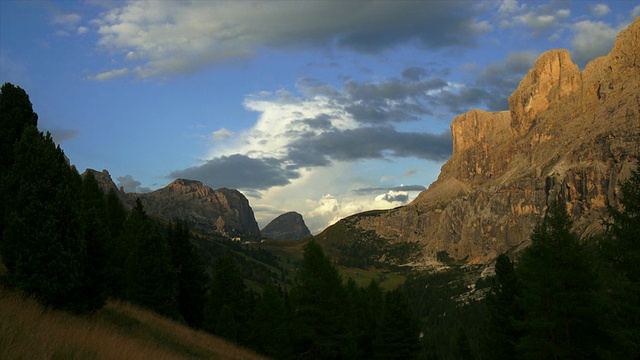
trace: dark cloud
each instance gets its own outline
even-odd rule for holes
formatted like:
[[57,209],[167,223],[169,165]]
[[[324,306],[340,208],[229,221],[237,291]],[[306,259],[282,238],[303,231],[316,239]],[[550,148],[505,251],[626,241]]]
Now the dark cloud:
[[117,177],[117,186],[124,188],[124,191],[128,193],[146,193],[151,191],[151,189],[147,187],[141,187],[141,182],[136,180],[130,175],[121,176]]
[[[391,48],[400,43],[414,41],[422,47],[436,49],[451,46],[473,46],[478,33],[474,23],[474,7],[463,1],[396,1],[392,2],[350,2],[355,8],[351,12],[351,25],[343,30],[338,30],[337,35],[339,46],[360,52],[374,53]],[[335,7],[340,9],[343,13],[347,13],[343,7]],[[352,16],[359,13],[362,17]]]
[[298,140],[291,144],[291,151],[299,158],[309,159],[313,163],[321,163],[328,158],[340,161],[352,161],[364,159],[380,159],[388,156],[401,157],[415,157],[430,160],[442,161],[450,157],[452,148],[450,133],[444,133],[439,135],[427,133],[411,133],[399,132],[389,127],[368,127],[349,130],[327,132],[312,138]]
[[409,81],[419,81],[426,76],[429,72],[423,68],[415,67],[411,67],[406,69],[401,73],[402,78]]
[[394,191],[402,191],[406,192],[413,191],[422,191],[426,189],[423,185],[402,185],[401,186],[389,187],[370,187],[353,190],[354,193],[361,195],[376,193],[383,191],[385,192]]
[[282,161],[274,158],[263,158],[257,159],[238,154],[227,156],[223,156],[212,159],[201,165],[173,172],[168,175],[168,178],[184,178],[200,180],[205,184],[215,189],[216,188],[226,187],[238,189],[250,189],[263,190],[275,186],[281,186],[289,184],[291,179],[295,179],[300,176],[299,172],[284,167]]

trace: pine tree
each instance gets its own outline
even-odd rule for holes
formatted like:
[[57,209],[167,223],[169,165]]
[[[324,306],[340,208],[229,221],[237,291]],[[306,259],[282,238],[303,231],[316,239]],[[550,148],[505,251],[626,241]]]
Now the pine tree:
[[532,245],[523,252],[516,273],[522,287],[521,307],[526,310],[517,328],[523,332],[516,349],[521,359],[577,359],[597,357],[606,338],[599,315],[603,312],[597,299],[598,283],[586,253],[577,236],[571,229],[572,223],[563,203],[554,202],[550,205],[546,217],[535,227],[531,237]]
[[175,224],[169,225],[167,238],[170,249],[171,258],[173,267],[177,275],[178,287],[178,291],[177,300],[180,313],[189,326],[198,328],[202,326],[207,287],[209,280],[199,255],[198,255],[194,246],[191,242],[191,237],[189,229],[183,221],[176,221]]
[[346,313],[345,308],[346,296],[341,277],[336,269],[325,255],[321,247],[311,240],[305,247],[302,262],[297,275],[297,283],[292,290],[292,299],[294,318],[293,322],[296,352],[302,356],[307,356],[323,358],[353,358],[356,351],[356,342],[349,326],[353,321],[349,318],[352,314]]
[[4,182],[4,190],[10,194],[5,204],[6,210],[4,236],[2,247],[2,257],[8,269],[8,283],[32,295],[45,304],[56,308],[83,311],[85,304],[75,296],[80,290],[86,262],[86,252],[82,231],[80,212],[80,200],[81,179],[77,172],[67,164],[64,154],[60,148],[55,145],[49,133],[44,137],[35,126],[28,126],[24,130],[20,139],[14,149],[14,162]]
[[38,116],[33,110],[32,105],[26,92],[22,89],[10,83],[4,83],[0,89],[0,245],[2,241],[5,226],[5,217],[10,210],[6,208],[12,194],[5,183],[8,174],[15,160],[14,146],[21,139],[23,131],[28,127],[37,127]]
[[252,294],[248,291],[244,283],[240,272],[235,261],[228,257],[216,258],[213,269],[209,295],[205,308],[205,321],[204,326],[208,331],[239,343],[248,343],[252,335],[250,329],[251,319],[254,309]]
[[290,318],[286,306],[284,296],[281,289],[269,281],[265,286],[261,295],[257,300],[253,324],[255,335],[256,348],[263,353],[278,359],[288,358],[292,351],[291,344],[291,331]]
[[171,263],[168,244],[146,214],[141,202],[138,198],[135,206],[124,225],[122,233],[123,242],[129,244],[130,254],[125,261],[124,270],[126,281],[126,289],[125,293],[126,299],[164,315],[178,318],[177,295],[177,279]]
[[605,264],[603,273],[606,277],[608,305],[611,310],[609,322],[610,333],[614,341],[613,356],[622,359],[635,359],[640,358],[640,265],[640,212],[640,159],[629,178],[620,184],[620,209],[608,204],[608,211],[609,217],[606,221],[607,231],[600,243],[599,252]]
[[496,260],[495,269],[496,273],[495,282],[486,300],[489,313],[488,341],[486,342],[484,351],[486,359],[493,359],[497,360],[502,359],[514,359],[516,356],[515,346],[519,339],[520,334],[515,326],[516,321],[521,319],[522,311],[518,308],[517,300],[520,295],[514,265],[506,254],[502,253]]
[[374,345],[374,358],[379,359],[411,359],[416,358],[419,347],[418,337],[420,329],[410,308],[406,297],[399,287],[386,293],[383,319],[378,336]]

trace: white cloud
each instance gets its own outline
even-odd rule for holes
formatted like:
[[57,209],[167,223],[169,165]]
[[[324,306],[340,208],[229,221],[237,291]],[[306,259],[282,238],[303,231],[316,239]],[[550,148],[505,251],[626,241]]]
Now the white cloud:
[[608,14],[612,10],[605,4],[598,4],[594,6],[591,9],[592,14],[598,16],[603,16]]
[[222,128],[213,132],[211,135],[211,140],[215,142],[222,141],[230,137],[234,134],[233,132],[225,128]]
[[88,28],[84,26],[81,26],[77,28],[77,34],[80,35],[84,34],[84,33],[88,32],[89,29]]
[[97,74],[94,76],[89,77],[89,79],[93,80],[100,81],[108,80],[123,76],[129,73],[129,69],[125,68],[120,68],[122,69],[117,69],[104,72]]
[[632,18],[636,18],[636,17],[640,16],[640,5],[634,7],[632,11],[631,12],[631,16]]
[[583,65],[594,58],[605,55],[611,50],[618,31],[608,24],[600,21],[594,22],[588,20],[584,20],[574,24],[572,28],[574,35],[571,44],[573,49],[572,56],[576,63]]
[[500,5],[498,11],[499,15],[503,16],[507,16],[512,14],[518,11],[519,9],[518,1],[516,0],[503,0]]

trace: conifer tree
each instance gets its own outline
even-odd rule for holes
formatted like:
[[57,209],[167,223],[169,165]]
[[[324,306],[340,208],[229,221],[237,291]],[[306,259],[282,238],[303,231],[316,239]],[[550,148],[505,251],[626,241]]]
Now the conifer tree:
[[170,250],[171,258],[174,269],[177,275],[178,289],[177,300],[180,313],[189,326],[197,328],[202,326],[207,287],[209,280],[199,255],[191,241],[191,237],[189,229],[183,221],[179,220],[169,226],[167,238]]
[[209,295],[205,308],[205,321],[204,326],[208,331],[239,343],[248,343],[252,335],[250,329],[251,319],[254,309],[252,294],[248,291],[235,261],[228,257],[216,258],[213,269]]
[[532,245],[522,253],[517,269],[516,274],[522,286],[521,307],[526,310],[517,328],[523,332],[516,349],[521,359],[577,359],[597,357],[606,338],[600,317],[602,310],[597,298],[598,282],[586,253],[577,236],[571,229],[572,223],[563,203],[555,202],[550,205],[546,217],[535,227],[531,237]]
[[294,317],[293,322],[296,352],[305,356],[324,358],[353,358],[356,351],[356,342],[349,326],[352,322],[349,318],[352,314],[348,314],[345,309],[346,296],[341,277],[337,270],[325,255],[321,247],[311,240],[305,247],[302,262],[297,275],[297,283],[292,290],[292,300]]
[[255,335],[256,348],[260,351],[275,358],[280,359],[286,358],[292,353],[291,342],[291,331],[289,315],[286,306],[284,296],[281,289],[269,281],[265,286],[261,295],[257,300],[253,324]]
[[411,359],[416,358],[419,347],[418,337],[419,335],[419,326],[414,316],[411,311],[406,297],[399,287],[386,293],[383,319],[378,336],[374,345],[374,358],[379,359]]
[[75,296],[80,290],[84,269],[87,259],[80,218],[80,200],[81,179],[75,170],[68,165],[61,149],[55,145],[49,133],[44,137],[35,126],[28,126],[24,130],[20,139],[14,148],[14,161],[4,183],[4,190],[11,194],[5,203],[6,215],[6,224],[2,246],[2,257],[8,269],[8,280],[10,284],[32,295],[45,304],[56,308],[82,311],[84,307],[83,300]]
[[125,293],[126,299],[155,311],[161,314],[173,317],[178,317],[177,296],[177,279],[171,263],[168,244],[146,214],[141,202],[137,198],[136,205],[125,222],[122,233],[123,243],[129,244],[130,254],[125,261],[124,268],[126,283],[126,289]]
[[620,184],[620,209],[608,204],[609,219],[606,220],[607,231],[600,244],[600,254],[604,261],[608,300],[609,307],[611,311],[609,322],[610,333],[614,340],[613,356],[623,359],[635,359],[640,358],[640,265],[640,211],[640,159],[628,179]]
[[8,214],[7,203],[10,202],[9,196],[12,195],[5,182],[8,174],[14,162],[15,158],[14,146],[21,139],[23,131],[28,127],[37,127],[38,116],[33,110],[32,105],[26,92],[22,89],[10,83],[4,83],[0,89],[0,245],[2,242],[5,223],[5,215]]
[[515,346],[519,339],[519,333],[515,326],[516,321],[520,320],[522,312],[518,307],[517,300],[520,295],[514,265],[507,255],[503,253],[496,258],[495,271],[496,271],[495,282],[486,300],[488,309],[489,321],[488,336],[488,340],[485,345],[484,354],[486,359],[493,359],[497,360],[502,359],[514,359],[516,356]]

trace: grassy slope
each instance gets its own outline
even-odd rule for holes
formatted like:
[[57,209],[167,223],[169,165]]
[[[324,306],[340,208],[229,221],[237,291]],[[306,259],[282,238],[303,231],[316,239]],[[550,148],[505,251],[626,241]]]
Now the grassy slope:
[[5,359],[206,359],[262,359],[263,357],[206,333],[194,330],[127,303],[119,302],[110,302],[100,311],[88,318],[78,317],[61,312],[46,310],[34,301],[0,288],[0,358]]

